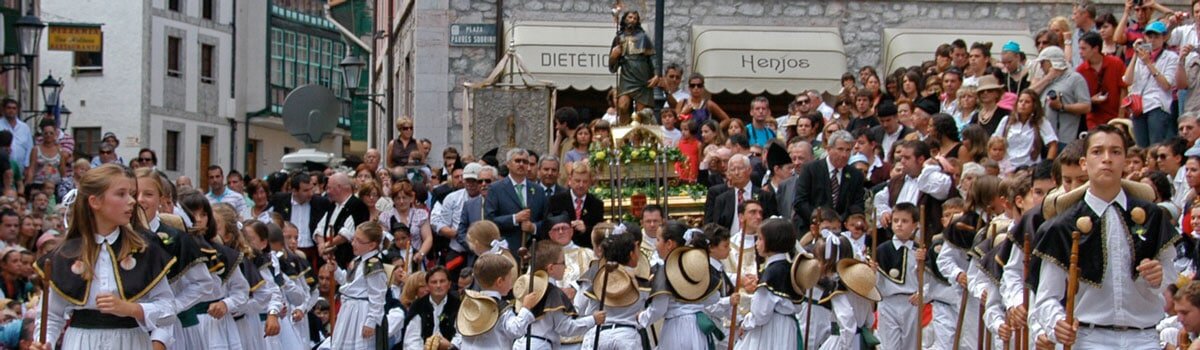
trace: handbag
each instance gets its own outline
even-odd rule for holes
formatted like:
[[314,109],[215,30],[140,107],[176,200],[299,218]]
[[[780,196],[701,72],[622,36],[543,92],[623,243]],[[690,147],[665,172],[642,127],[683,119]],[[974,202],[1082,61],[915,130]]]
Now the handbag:
[[1143,107],[1143,99],[1141,94],[1129,94],[1123,99],[1122,104],[1122,108],[1127,108],[1132,116],[1137,117],[1141,116],[1144,112]]

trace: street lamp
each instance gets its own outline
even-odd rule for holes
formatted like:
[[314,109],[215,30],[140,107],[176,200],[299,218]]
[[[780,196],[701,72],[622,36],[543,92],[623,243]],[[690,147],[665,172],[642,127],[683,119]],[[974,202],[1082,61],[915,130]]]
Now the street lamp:
[[343,73],[344,84],[352,95],[359,87],[362,69],[366,66],[366,62],[356,54],[348,54],[340,63]]
[[21,68],[32,69],[32,65],[33,61],[38,55],[40,47],[40,38],[43,30],[46,26],[39,18],[31,14],[27,14],[16,21],[13,25],[17,32],[18,36],[17,40],[19,49],[18,53],[23,59],[23,63],[4,63],[0,64],[0,73],[15,69]]
[[53,108],[59,107],[60,95],[63,85],[61,79],[57,80],[51,75],[48,75],[38,86],[41,88],[44,102],[47,111],[53,111]]
[[72,113],[67,107],[68,106],[62,105],[59,110],[59,114],[63,119],[58,123],[60,129],[64,129],[68,126],[69,118]]

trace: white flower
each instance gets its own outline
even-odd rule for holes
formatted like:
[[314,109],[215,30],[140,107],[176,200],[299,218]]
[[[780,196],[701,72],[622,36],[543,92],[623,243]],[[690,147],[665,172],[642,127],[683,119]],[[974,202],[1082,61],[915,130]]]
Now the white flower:
[[71,268],[71,272],[78,275],[82,275],[84,272],[85,267],[84,266],[82,261],[81,260],[77,260],[72,264]]
[[137,262],[135,258],[131,256],[127,256],[127,257],[121,260],[119,265],[122,269],[127,270],[131,270],[135,267]]

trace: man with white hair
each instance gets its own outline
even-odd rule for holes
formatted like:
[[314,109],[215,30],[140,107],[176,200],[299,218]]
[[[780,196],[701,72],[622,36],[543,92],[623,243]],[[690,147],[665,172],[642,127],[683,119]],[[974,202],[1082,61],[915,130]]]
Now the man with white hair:
[[381,154],[379,150],[375,148],[370,148],[364,153],[363,160],[363,164],[366,164],[372,171],[384,168],[381,162]]
[[751,161],[746,155],[734,154],[726,165],[726,184],[717,186],[725,188],[710,206],[712,207],[711,215],[705,215],[704,223],[716,223],[722,226],[729,228],[730,232],[740,232],[740,227],[738,212],[741,206],[748,200],[757,200],[763,207],[763,216],[768,217],[776,215],[776,201],[773,194],[753,184],[751,180]]
[[507,177],[489,186],[490,199],[484,202],[484,217],[494,222],[499,226],[503,239],[507,242],[508,247],[514,254],[524,243],[524,236],[534,234],[546,211],[546,198],[541,186],[536,185],[534,181],[529,181],[528,176],[533,169],[534,163],[528,151],[519,148],[515,148],[508,151],[506,155],[509,173]]
[[834,109],[823,101],[821,94],[814,90],[808,90],[807,94],[810,100],[810,104],[816,109],[816,111],[820,112],[827,122],[831,120],[835,111]]
[[864,212],[864,202],[866,185],[864,175],[857,169],[849,165],[848,161],[855,142],[851,134],[843,129],[831,134],[826,146],[827,156],[823,161],[808,162],[798,173],[798,177],[793,219],[801,233],[806,231],[813,211],[820,207],[830,207],[843,217]]
[[1194,111],[1190,111],[1182,113],[1177,122],[1178,126],[1178,135],[1188,141],[1188,145],[1191,149],[1195,149],[1196,141],[1200,136],[1200,112]]
[[344,269],[354,257],[351,247],[347,243],[352,240],[358,224],[370,221],[370,213],[368,208],[362,200],[353,195],[352,181],[346,174],[336,173],[329,177],[326,189],[328,197],[334,206],[318,223],[312,234],[322,256],[327,257],[331,255],[335,258],[337,265]]

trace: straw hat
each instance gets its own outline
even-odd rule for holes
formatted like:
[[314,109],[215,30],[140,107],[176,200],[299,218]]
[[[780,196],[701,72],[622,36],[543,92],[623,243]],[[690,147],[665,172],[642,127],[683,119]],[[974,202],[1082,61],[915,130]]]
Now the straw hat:
[[683,247],[674,250],[668,255],[665,265],[665,271],[668,283],[677,296],[681,299],[687,301],[696,301],[702,299],[708,291],[711,281],[707,252],[703,249]]
[[856,259],[847,258],[839,261],[837,267],[837,271],[843,282],[853,292],[863,297],[873,301],[881,301],[881,295],[876,287],[876,278],[875,271],[866,264]]
[[499,308],[495,300],[476,291],[466,290],[457,315],[456,323],[459,333],[465,336],[474,336],[486,333],[493,328],[498,319],[499,313]]
[[978,85],[977,90],[982,91],[999,89],[1003,89],[1006,87],[1000,83],[993,75],[988,74],[983,76],[978,79]]
[[819,279],[821,274],[819,266],[819,261],[816,260],[815,256],[809,253],[801,253],[793,262],[791,268],[791,280],[792,286],[795,292],[802,295],[815,286]]
[[525,274],[518,277],[513,285],[512,294],[515,296],[523,296],[527,293],[532,293],[536,295],[539,302],[543,299],[548,287],[548,277],[545,271],[538,270],[533,275],[532,291],[529,290],[529,282],[530,276],[529,274]]
[[[635,303],[639,297],[638,285],[634,277],[628,272],[621,268],[617,267],[610,271],[606,269],[602,268],[598,271],[596,280],[592,285],[592,294],[599,299],[603,297],[605,305],[611,307],[625,307]],[[602,297],[601,293],[607,294]]]
[[[1082,199],[1090,187],[1090,183],[1086,183],[1068,192],[1051,192],[1043,201],[1043,211],[1044,217],[1049,218],[1067,210]],[[1132,197],[1147,201],[1153,201],[1155,196],[1154,191],[1150,186],[1140,182],[1122,179],[1120,184],[1126,193]]]

